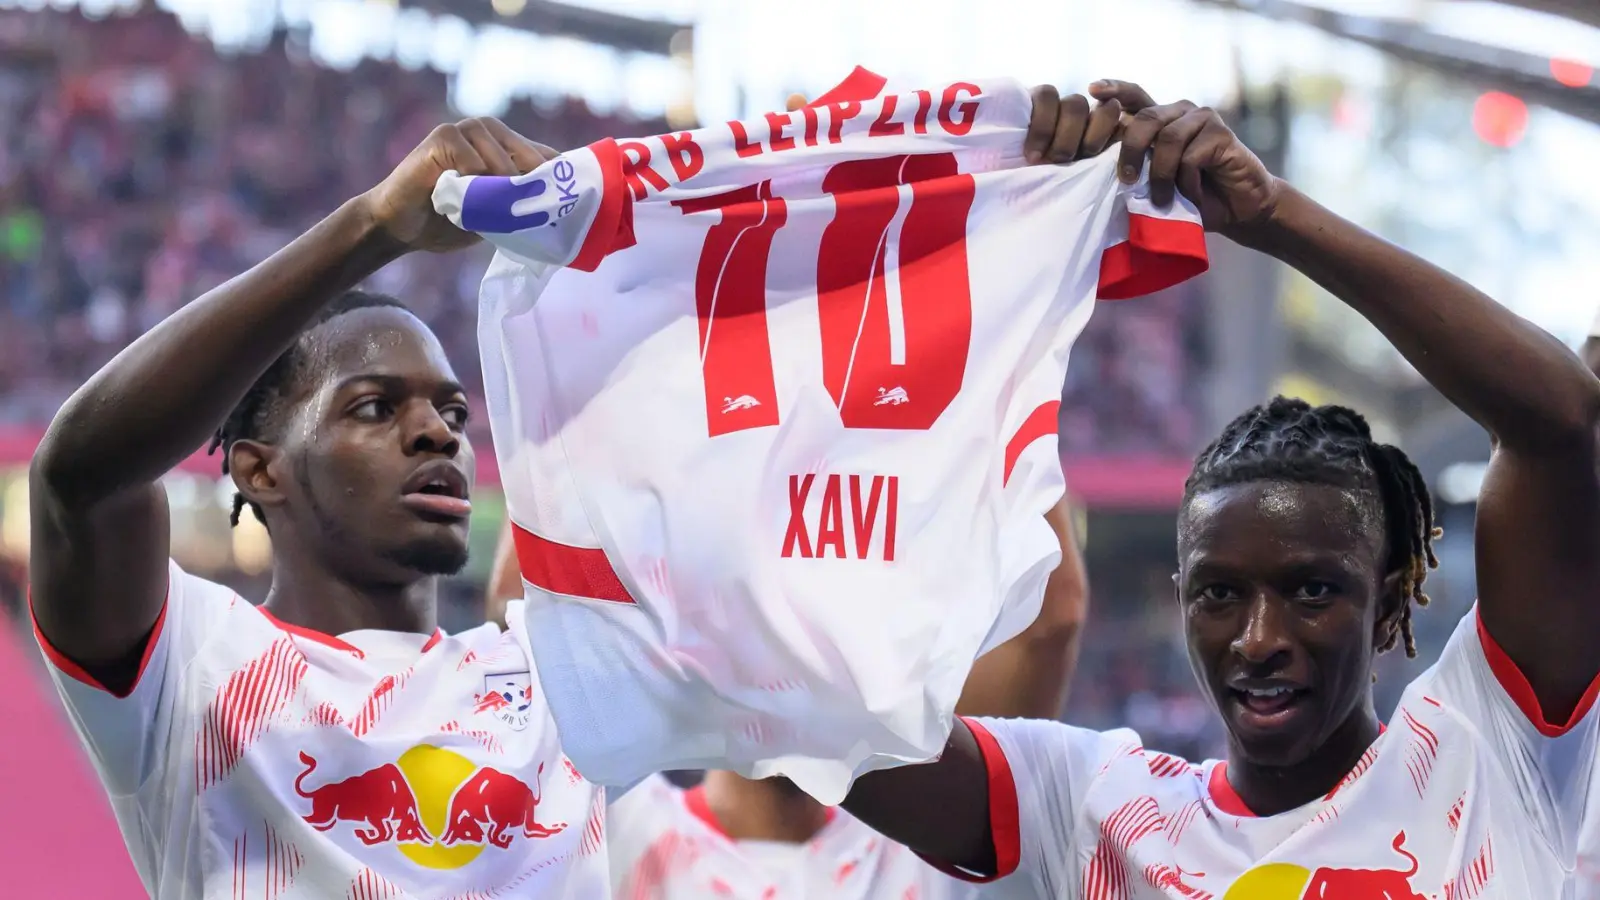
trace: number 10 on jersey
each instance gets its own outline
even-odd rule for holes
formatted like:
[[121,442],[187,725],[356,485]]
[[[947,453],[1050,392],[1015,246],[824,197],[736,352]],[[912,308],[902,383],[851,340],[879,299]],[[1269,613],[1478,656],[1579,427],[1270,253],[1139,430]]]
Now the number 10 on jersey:
[[[927,430],[961,390],[971,337],[971,299],[966,247],[967,222],[976,192],[972,176],[959,174],[951,153],[860,160],[836,164],[825,175],[821,188],[835,198],[836,214],[821,236],[816,268],[823,379],[847,429]],[[675,202],[685,214],[720,210],[721,220],[709,228],[697,267],[695,288],[709,436],[780,424],[765,303],[767,266],[774,236],[787,222],[787,207],[765,182],[716,196]]]

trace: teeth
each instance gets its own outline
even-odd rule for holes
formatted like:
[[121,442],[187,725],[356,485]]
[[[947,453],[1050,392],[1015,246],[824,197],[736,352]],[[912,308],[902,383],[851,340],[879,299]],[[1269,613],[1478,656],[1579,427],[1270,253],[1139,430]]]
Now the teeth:
[[1253,697],[1270,698],[1290,693],[1291,689],[1286,687],[1275,687],[1263,689],[1249,689],[1245,692]]

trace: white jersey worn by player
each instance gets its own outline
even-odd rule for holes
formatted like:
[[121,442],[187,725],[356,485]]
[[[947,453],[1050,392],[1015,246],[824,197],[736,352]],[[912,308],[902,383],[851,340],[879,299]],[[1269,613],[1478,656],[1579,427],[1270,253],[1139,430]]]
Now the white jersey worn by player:
[[1056,413],[1069,350],[1096,299],[1138,295],[1178,282],[1206,268],[1203,232],[1192,206],[1152,207],[1145,186],[1117,182],[1115,153],[1065,167],[1024,167],[1021,152],[1032,100],[1013,82],[963,82],[876,99],[883,80],[863,71],[804,110],[636,141],[597,143],[517,178],[443,176],[433,195],[438,210],[501,248],[481,288],[480,341],[494,438],[528,598],[534,655],[567,751],[588,777],[622,785],[663,769],[722,768],[755,778],[784,774],[824,804],[840,801],[854,773],[934,756],[947,740],[956,701],[975,657],[1019,632],[1034,618],[1060,547],[1043,516],[1064,491],[1056,451]]
[[841,809],[829,809],[827,823],[805,843],[734,840],[720,826],[699,786],[684,790],[654,775],[609,806],[608,837],[614,900],[925,900],[956,900],[977,896],[974,888],[937,871],[903,846],[887,840]]
[[609,893],[604,845],[604,790],[584,780],[562,754],[529,659],[526,631],[514,609],[509,632],[488,624],[457,635],[359,631],[333,637],[279,622],[226,588],[185,573],[174,562],[167,599],[130,694],[114,697],[38,635],[69,713],[104,784],[137,871],[156,900],[296,900],[420,898],[605,898]]
[[1001,878],[985,894],[997,898],[1080,898],[1084,900],[1529,900],[1569,900],[1577,895],[1577,877],[1572,869],[1596,753],[1596,716],[1589,711],[1600,683],[1591,688],[1569,724],[1546,723],[1525,677],[1479,624],[1475,611],[1464,617],[1437,663],[1409,685],[1386,729],[1339,785],[1318,801],[1271,817],[1255,817],[1229,785],[1223,761],[1197,765],[1144,749],[1132,731],[1092,732],[1056,723],[1020,720],[968,720],[989,768],[991,822]]

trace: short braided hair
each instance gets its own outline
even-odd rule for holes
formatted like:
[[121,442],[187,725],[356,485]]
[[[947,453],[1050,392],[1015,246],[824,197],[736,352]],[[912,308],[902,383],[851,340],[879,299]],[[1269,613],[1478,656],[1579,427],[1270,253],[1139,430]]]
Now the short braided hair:
[[1435,524],[1432,497],[1418,469],[1400,448],[1374,441],[1367,421],[1356,411],[1337,405],[1312,406],[1303,400],[1278,396],[1268,403],[1254,407],[1227,424],[1220,436],[1199,454],[1185,485],[1184,505],[1196,495],[1223,486],[1262,480],[1279,480],[1375,490],[1384,516],[1388,571],[1402,570],[1404,606],[1400,613],[1399,627],[1378,650],[1387,652],[1401,639],[1408,658],[1417,656],[1412,623],[1413,606],[1427,606],[1429,598],[1421,589],[1429,570],[1439,566],[1432,542],[1443,533]]
[[[262,374],[241,399],[215,433],[207,450],[208,454],[221,451],[221,470],[225,476],[230,472],[229,458],[232,445],[239,440],[261,440],[275,428],[284,410],[284,404],[291,387],[309,361],[307,337],[318,327],[344,314],[362,309],[379,308],[407,309],[400,300],[384,294],[359,290],[349,290],[324,306],[290,346]],[[242,493],[235,492],[229,522],[237,527],[243,509],[248,505],[257,521],[265,524],[264,513],[258,505],[247,500]]]

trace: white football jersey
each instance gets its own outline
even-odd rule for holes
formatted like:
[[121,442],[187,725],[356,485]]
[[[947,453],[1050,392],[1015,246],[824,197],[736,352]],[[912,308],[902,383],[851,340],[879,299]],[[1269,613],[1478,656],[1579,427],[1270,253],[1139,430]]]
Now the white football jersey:
[[1021,152],[1032,101],[1014,82],[958,83],[876,99],[882,80],[863,72],[804,110],[635,141],[599,142],[516,178],[443,176],[434,193],[436,209],[500,247],[481,288],[480,341],[492,428],[528,600],[533,653],[567,752],[589,778],[624,785],[659,770],[721,767],[755,778],[784,774],[823,803],[838,803],[855,773],[933,757],[947,740],[958,695],[976,656],[1019,632],[1034,618],[1060,546],[1043,517],[1064,490],[1056,448],[1057,409],[1070,346],[1100,298],[1136,296],[1180,281],[1206,268],[1203,228],[1185,201],[1157,210],[1145,185],[1119,183],[1114,152],[1070,166],[1024,167]]
[[1057,723],[1021,720],[968,720],[989,767],[992,828],[1001,877],[987,889],[986,897],[1102,900],[1571,900],[1579,895],[1578,850],[1581,823],[1593,804],[1587,788],[1593,775],[1597,730],[1591,706],[1600,680],[1567,724],[1546,723],[1526,679],[1481,626],[1474,611],[1462,619],[1439,661],[1407,687],[1392,721],[1348,775],[1322,799],[1271,817],[1255,817],[1229,785],[1224,762],[1193,763],[1144,749],[1132,731],[1093,732]]
[[167,600],[132,691],[122,698],[108,693],[39,636],[61,696],[108,793],[136,869],[156,900],[292,900],[424,898],[605,898],[609,889],[604,843],[604,790],[586,781],[563,755],[528,655],[526,631],[514,616],[508,633],[488,624],[457,635],[359,631],[333,637],[279,622],[229,589],[188,574],[172,563]]
[[608,807],[609,845],[614,900],[873,900],[954,900],[975,896],[974,888],[939,872],[904,847],[886,839],[841,809],[830,809],[827,823],[805,843],[735,840],[727,835],[713,813],[700,786],[682,790],[659,776],[653,776]]

